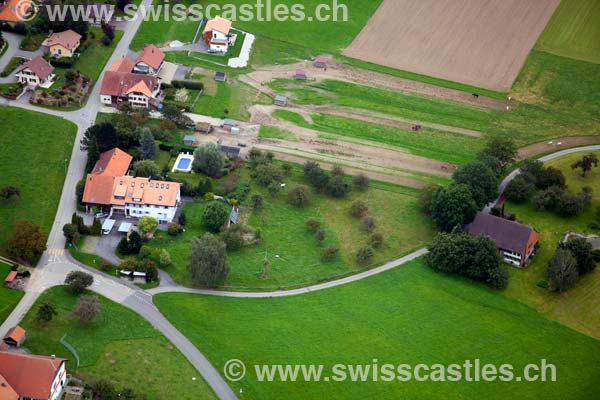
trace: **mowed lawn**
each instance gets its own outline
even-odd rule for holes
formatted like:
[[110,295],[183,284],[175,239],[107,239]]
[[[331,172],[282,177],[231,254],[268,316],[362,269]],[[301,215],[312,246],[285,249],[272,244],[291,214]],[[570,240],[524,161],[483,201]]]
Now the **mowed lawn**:
[[[10,314],[16,305],[24,295],[23,291],[9,289],[2,286],[0,288],[0,326],[4,321]],[[0,281],[4,283],[4,280],[11,270],[7,264],[0,262]]]
[[0,107],[0,147],[2,155],[0,159],[0,177],[2,177],[2,185],[14,185],[22,191],[20,197],[9,200],[0,200],[0,252],[4,252],[8,236],[15,220],[27,219],[41,226],[47,234],[50,230],[63,187],[64,179],[76,133],[76,125],[63,119],[35,112],[7,107]]
[[[361,229],[359,220],[349,216],[349,210],[352,202],[359,199],[366,202],[377,224],[376,230],[384,235],[385,243],[383,248],[376,251],[370,266],[378,266],[426,244],[433,237],[433,229],[430,222],[417,212],[418,190],[375,182],[367,192],[352,193],[347,199],[338,200],[314,193],[312,203],[305,208],[298,209],[289,205],[287,201],[287,190],[304,183],[297,168],[294,176],[285,179],[286,187],[275,199],[263,188],[253,184],[248,199],[255,193],[261,193],[264,199],[264,209],[255,211],[248,205],[249,200],[241,206],[241,221],[260,231],[263,239],[260,243],[229,252],[228,259],[231,269],[223,288],[237,290],[272,290],[302,286],[347,275],[367,267],[356,264],[356,253],[359,248],[366,245],[370,234]],[[168,249],[174,265],[165,270],[177,281],[187,286],[191,286],[187,270],[192,240],[206,231],[201,222],[206,202],[195,202],[185,204],[186,221],[186,232],[176,238],[160,232],[148,243],[151,247]],[[306,227],[305,222],[310,218],[317,218],[326,232],[326,242],[320,247],[315,237]],[[328,246],[339,246],[341,255],[333,261],[325,262],[321,261],[321,251]],[[268,277],[262,278],[264,258],[270,262]]]
[[538,41],[536,48],[558,55],[592,62],[600,63],[600,3],[596,0],[562,0],[558,8]]
[[[220,372],[228,359],[239,359],[247,365],[247,375],[240,382],[230,382],[236,393],[241,389],[247,398],[315,399],[319,398],[436,399],[505,398],[593,399],[600,373],[596,367],[600,354],[600,342],[547,319],[528,307],[480,285],[432,271],[417,260],[408,264],[358,282],[307,294],[283,298],[241,299],[169,293],[155,296],[154,302],[170,321],[202,351]],[[407,382],[350,382],[303,382],[258,382],[253,364],[325,364],[324,376],[330,376],[332,365],[407,364],[450,364],[479,359],[481,363],[512,364],[518,377],[525,365],[545,359],[557,366],[558,382],[421,382],[414,380]]]
[[540,250],[531,265],[524,269],[510,268],[510,282],[506,294],[535,308],[548,316],[589,335],[600,339],[600,310],[598,306],[598,293],[600,293],[600,270],[597,269],[581,278],[574,287],[560,294],[536,287],[536,283],[541,280],[547,280],[547,263],[552,256],[564,232],[572,230],[588,234],[600,232],[588,229],[588,222],[599,219],[594,213],[595,207],[600,206],[600,169],[595,169],[583,179],[579,172],[571,170],[570,165],[585,153],[580,153],[550,161],[545,164],[561,169],[567,178],[570,191],[578,192],[584,186],[591,186],[595,192],[592,207],[574,219],[562,218],[554,213],[536,210],[531,204],[508,204],[507,211],[516,214],[519,221],[532,225],[540,234]]
[[[70,314],[78,299],[66,286],[52,288],[43,293],[21,323],[27,331],[26,347],[34,354],[52,354],[69,359],[67,369],[69,373],[81,377],[88,382],[99,379],[109,379],[119,388],[128,387],[138,393],[154,399],[215,399],[216,397],[199,374],[177,349],[160,333],[134,312],[101,296],[101,315],[89,325],[82,324]],[[39,327],[34,319],[38,307],[45,302],[49,302],[56,307],[58,314],[46,327]],[[74,357],[59,341],[66,334],[66,341],[74,347],[80,358],[80,366],[78,370]]]
[[[272,64],[276,62],[284,62],[317,55],[323,52],[339,53],[342,49],[349,45],[381,3],[381,0],[366,1],[356,0],[347,0],[343,2],[348,8],[348,20],[343,22],[343,13],[338,11],[338,21],[317,21],[315,17],[315,8],[324,2],[320,0],[306,0],[300,3],[290,0],[282,0],[277,3],[291,6],[297,4],[303,4],[307,18],[301,21],[296,22],[289,19],[285,21],[278,21],[274,19],[267,21],[266,6],[262,10],[262,21],[257,16],[250,21],[235,21],[233,26],[257,35],[254,51],[254,60],[260,64]],[[199,23],[187,20],[178,22],[160,20],[159,22],[144,21],[133,41],[132,48],[138,50],[146,44],[153,43],[159,45],[163,45],[173,40],[178,40],[191,43]],[[202,0],[198,2],[184,0],[184,4],[198,3],[204,7],[210,4],[222,5],[231,3],[227,0],[220,0],[212,1]],[[249,1],[240,1],[235,3],[238,11],[243,4],[253,5],[252,10],[256,9],[256,3]],[[161,0],[153,2],[155,4],[163,4]],[[213,10],[212,18],[219,13]],[[307,20],[309,16],[313,21]],[[222,17],[228,17],[226,13]]]

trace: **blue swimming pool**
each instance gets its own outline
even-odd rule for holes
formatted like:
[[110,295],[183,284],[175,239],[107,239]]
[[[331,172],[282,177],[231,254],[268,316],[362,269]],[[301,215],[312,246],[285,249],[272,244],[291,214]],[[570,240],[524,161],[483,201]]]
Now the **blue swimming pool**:
[[177,169],[181,170],[185,170],[189,169],[191,163],[191,159],[187,158],[181,158],[178,163],[177,165]]

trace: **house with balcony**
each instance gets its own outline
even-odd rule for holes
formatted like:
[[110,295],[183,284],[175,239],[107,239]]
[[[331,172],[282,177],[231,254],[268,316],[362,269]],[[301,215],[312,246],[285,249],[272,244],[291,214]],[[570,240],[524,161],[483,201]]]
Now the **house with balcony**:
[[126,58],[123,58],[116,61],[105,73],[102,82],[100,92],[100,100],[102,104],[116,107],[127,104],[135,108],[157,108],[160,102],[159,98],[160,90],[160,81],[156,76],[134,73],[132,71],[134,67],[134,62]]
[[41,56],[37,56],[23,64],[17,71],[16,75],[19,82],[30,87],[35,87],[39,86],[48,87],[54,82],[55,75],[51,73],[54,71],[54,67]]
[[209,52],[220,53],[226,53],[231,44],[231,37],[230,33],[232,25],[232,22],[226,19],[219,17],[213,18],[215,19],[208,20],[203,31],[203,37],[205,42],[209,47]]

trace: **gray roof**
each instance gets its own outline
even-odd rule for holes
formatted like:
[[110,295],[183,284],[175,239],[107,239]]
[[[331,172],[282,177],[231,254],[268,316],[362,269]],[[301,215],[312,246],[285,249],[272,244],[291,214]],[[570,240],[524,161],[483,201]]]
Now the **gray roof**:
[[220,145],[219,147],[220,151],[224,153],[229,156],[238,156],[240,153],[241,149],[240,147],[232,146]]
[[196,136],[194,135],[185,135],[183,140],[186,141],[194,141],[196,140]]
[[236,120],[230,119],[224,119],[224,125],[228,125],[237,126],[237,124],[238,124]]
[[279,95],[275,96],[275,101],[281,102],[285,102],[287,101],[287,97],[282,95]]
[[519,253],[523,253],[531,236],[534,231],[532,227],[521,224],[517,222],[494,216],[490,214],[479,212],[476,216],[473,222],[465,226],[466,231],[473,235],[480,236],[487,236],[494,240],[498,248]]

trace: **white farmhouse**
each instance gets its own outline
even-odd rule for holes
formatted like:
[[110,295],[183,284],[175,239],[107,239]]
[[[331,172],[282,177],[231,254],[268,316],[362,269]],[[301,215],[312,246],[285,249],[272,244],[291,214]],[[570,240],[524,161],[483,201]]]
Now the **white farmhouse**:
[[232,24],[229,20],[219,17],[212,19],[207,22],[203,32],[203,37],[211,52],[226,53],[230,44],[230,32]]

